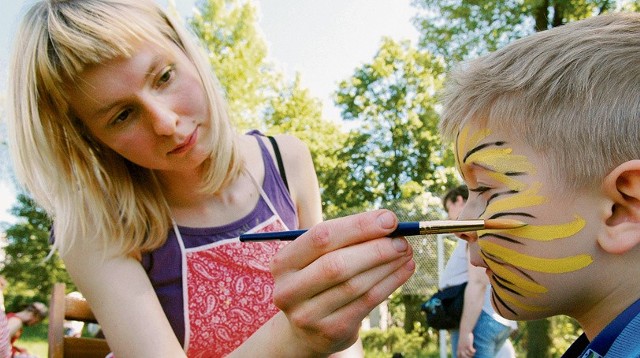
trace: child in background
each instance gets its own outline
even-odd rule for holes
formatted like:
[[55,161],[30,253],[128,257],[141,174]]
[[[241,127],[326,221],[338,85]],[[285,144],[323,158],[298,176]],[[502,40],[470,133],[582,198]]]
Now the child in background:
[[[343,353],[363,356],[358,334],[361,320],[410,276],[414,268],[412,251],[405,240],[384,238],[397,226],[397,218],[389,211],[377,211],[322,223],[319,190],[309,150],[299,139],[282,134],[272,144],[258,132],[238,135],[231,126],[221,92],[205,55],[181,25],[150,0],[48,0],[35,3],[24,19],[16,39],[10,72],[9,141],[18,179],[54,220],[55,244],[73,280],[89,302],[116,357],[238,356],[243,357],[325,356],[352,347]],[[278,242],[241,244],[237,237],[244,232],[274,231],[310,227],[309,232],[285,247]]]
[[619,13],[590,18],[538,33],[515,42],[498,51],[465,64],[451,75],[445,93],[441,130],[445,137],[455,141],[457,165],[471,193],[460,218],[506,218],[523,220],[528,226],[501,232],[488,230],[458,235],[470,243],[471,263],[484,267],[493,287],[492,299],[495,309],[504,317],[516,320],[531,320],[563,314],[576,318],[585,333],[565,353],[564,357],[640,357],[640,170],[640,14]]
[[6,313],[6,322],[11,343],[12,357],[29,358],[34,357],[24,348],[16,346],[15,343],[21,336],[25,326],[33,326],[41,322],[48,314],[48,308],[43,302],[33,302],[19,312]]

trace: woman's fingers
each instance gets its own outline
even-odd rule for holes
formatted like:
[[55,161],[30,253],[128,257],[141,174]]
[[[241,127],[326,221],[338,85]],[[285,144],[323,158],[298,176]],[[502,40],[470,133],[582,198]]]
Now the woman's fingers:
[[[305,292],[305,297],[312,297],[320,294],[329,289],[335,294],[339,292],[348,299],[352,299],[370,288],[412,257],[412,249],[404,238],[380,238],[349,246],[327,253],[301,270],[289,272],[276,278],[276,283],[278,292],[277,296],[282,297],[283,301],[275,303],[284,307],[291,304],[295,304],[295,296],[300,297],[300,292]],[[344,301],[345,297],[339,300]]]
[[[314,307],[314,305],[321,307],[326,303],[322,300],[334,300],[338,297],[346,297],[341,294],[327,298],[315,299],[305,302],[304,309],[300,308],[286,314],[292,325],[306,334],[311,342],[319,347],[326,345],[343,343],[345,348],[357,338],[361,322],[374,308],[386,299],[414,273],[415,265],[412,259],[404,260],[398,259],[399,267],[381,279],[377,277],[384,271],[377,267],[370,272],[363,273],[362,276],[370,276],[375,279],[375,284],[361,294],[351,296],[347,303],[329,311],[322,311],[322,308]],[[355,281],[369,282],[369,278],[355,277]],[[360,283],[354,283],[354,286],[360,286]],[[336,288],[337,292],[343,288]],[[348,288],[346,292],[352,291]]]
[[362,319],[374,308],[383,301],[396,289],[410,277],[415,267],[412,257],[412,253],[410,249],[404,256],[380,266],[376,266],[318,294],[298,307],[297,312],[302,319],[316,320],[319,324],[324,321],[331,322],[336,319],[340,320],[349,317]]
[[275,279],[274,302],[285,314],[296,336],[309,343],[317,352],[327,352],[348,347],[357,337],[361,321],[376,306],[383,301],[409,278],[415,269],[412,249],[404,238],[392,238],[385,237],[397,227],[396,215],[387,210],[379,210],[328,221],[317,225],[278,252],[271,261],[271,271]]
[[390,210],[377,210],[327,221],[316,225],[307,232],[282,249],[271,261],[271,271],[275,277],[287,271],[299,270],[307,266],[323,255],[338,249],[372,239],[383,237],[392,232],[397,225],[397,218]]

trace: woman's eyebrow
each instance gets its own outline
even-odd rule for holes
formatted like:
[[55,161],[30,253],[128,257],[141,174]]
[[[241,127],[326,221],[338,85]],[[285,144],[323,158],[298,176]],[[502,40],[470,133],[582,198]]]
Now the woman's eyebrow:
[[[155,69],[159,66],[162,61],[164,57],[160,54],[156,54],[150,59],[145,71],[144,72],[144,77],[143,82],[148,82],[150,77],[154,76],[157,72]],[[103,116],[110,111],[115,107],[119,106],[124,101],[120,100],[115,101],[107,103],[95,110],[92,114],[92,118],[99,118]]]

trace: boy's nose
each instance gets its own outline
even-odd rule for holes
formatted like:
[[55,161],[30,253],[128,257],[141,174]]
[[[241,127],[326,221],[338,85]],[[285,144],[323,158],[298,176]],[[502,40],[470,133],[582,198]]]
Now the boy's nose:
[[[477,216],[473,216],[469,211],[473,211],[468,201],[458,215],[458,219],[461,220],[477,219]],[[477,231],[469,231],[467,232],[460,232],[455,234],[458,238],[462,239],[470,243],[477,241]]]

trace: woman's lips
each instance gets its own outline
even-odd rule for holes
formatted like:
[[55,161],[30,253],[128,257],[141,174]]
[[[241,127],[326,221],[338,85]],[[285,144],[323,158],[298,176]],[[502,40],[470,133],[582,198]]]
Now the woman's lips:
[[184,142],[177,146],[172,150],[167,154],[180,154],[185,152],[189,150],[195,145],[197,138],[197,128],[198,130],[197,126],[196,128],[188,138],[186,138]]

